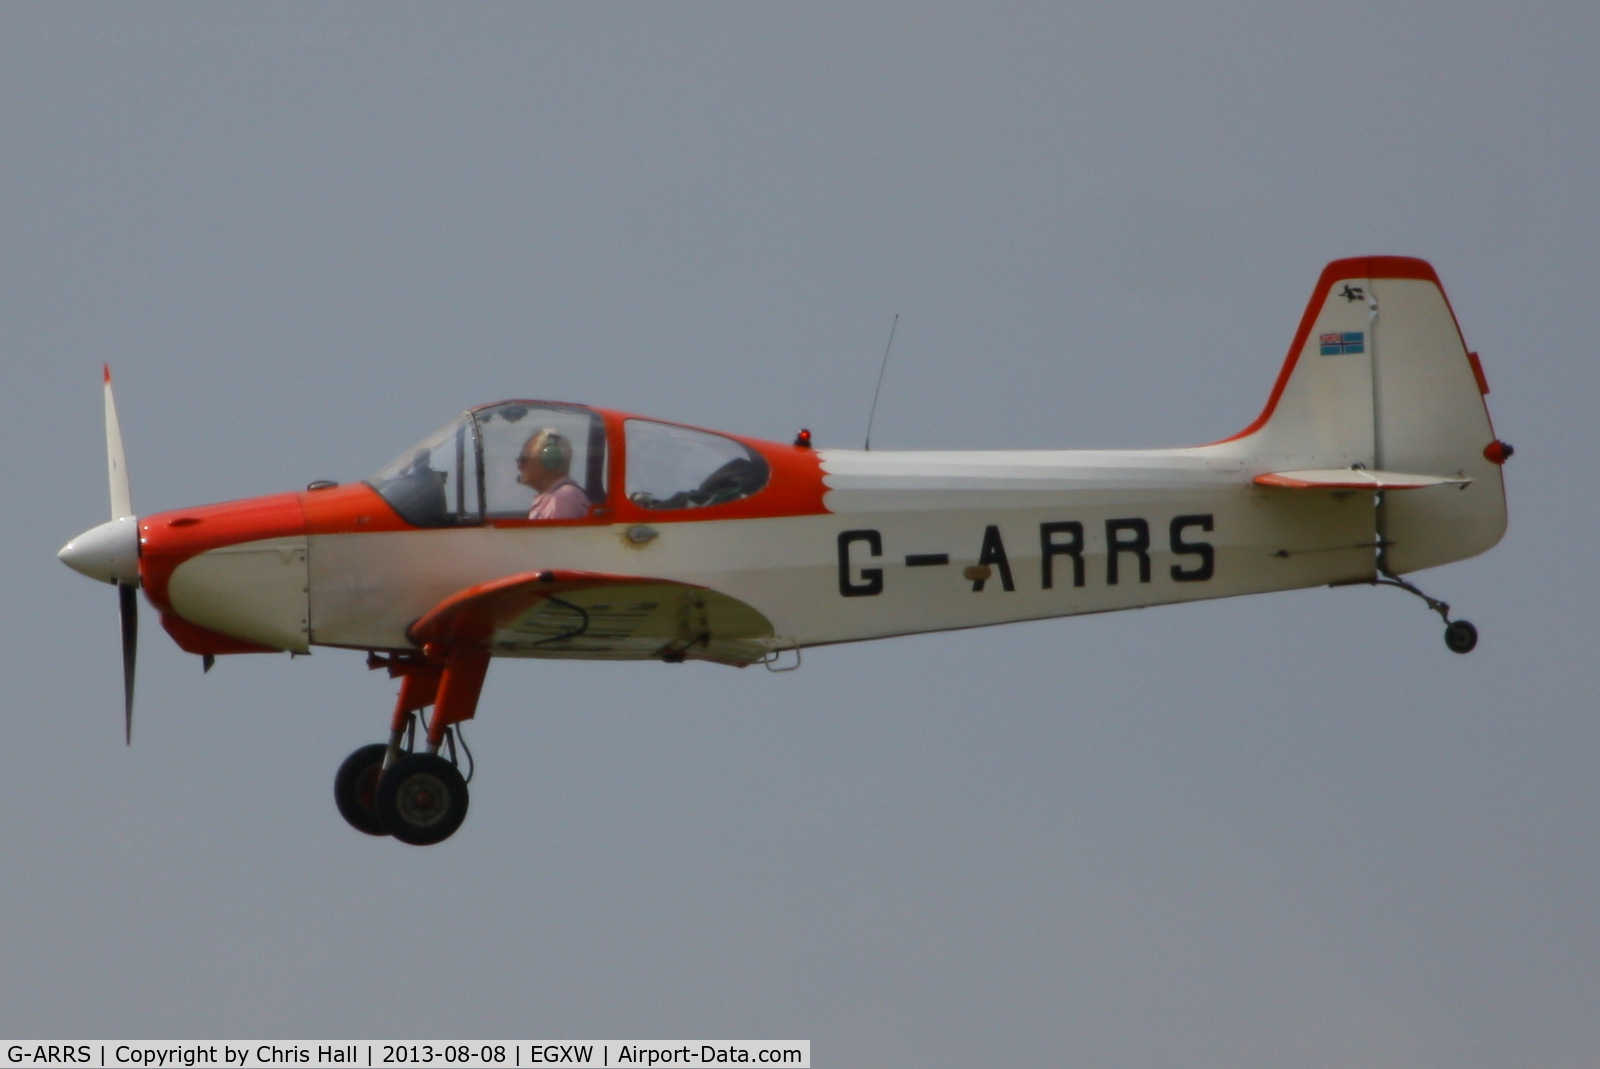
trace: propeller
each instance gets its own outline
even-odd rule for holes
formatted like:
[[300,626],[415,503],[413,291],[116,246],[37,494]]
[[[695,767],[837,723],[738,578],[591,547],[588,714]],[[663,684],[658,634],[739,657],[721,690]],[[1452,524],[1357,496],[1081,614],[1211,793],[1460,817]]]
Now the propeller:
[[[103,368],[108,473],[112,521],[132,518],[137,556],[137,522],[131,502],[131,491],[120,427],[115,406],[110,369],[107,363]],[[136,563],[132,583],[118,579],[118,587],[124,683],[125,745],[131,745],[131,738],[138,626],[137,588],[139,581]]]
[[79,535],[60,550],[57,557],[80,573],[117,585],[121,626],[125,716],[125,742],[131,745],[131,733],[138,623],[137,589],[140,585],[138,520],[133,511],[121,434],[115,407],[110,370],[108,365],[104,369],[105,412],[111,520]]
[[133,746],[133,666],[139,654],[139,520],[133,513],[133,494],[128,487],[128,459],[122,449],[122,424],[117,423],[117,400],[110,391],[110,366],[108,362],[104,367],[106,374],[106,473],[110,481],[110,519],[132,518],[133,522],[134,556],[133,581],[117,580],[117,607],[122,615],[122,732],[123,746]]

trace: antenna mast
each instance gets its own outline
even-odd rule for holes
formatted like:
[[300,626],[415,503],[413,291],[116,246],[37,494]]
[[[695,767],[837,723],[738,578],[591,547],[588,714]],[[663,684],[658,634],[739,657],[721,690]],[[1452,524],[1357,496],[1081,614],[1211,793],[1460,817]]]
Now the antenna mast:
[[882,361],[870,412],[864,447],[864,451],[870,451],[870,437],[877,404],[899,318],[899,313],[895,313],[888,341]]

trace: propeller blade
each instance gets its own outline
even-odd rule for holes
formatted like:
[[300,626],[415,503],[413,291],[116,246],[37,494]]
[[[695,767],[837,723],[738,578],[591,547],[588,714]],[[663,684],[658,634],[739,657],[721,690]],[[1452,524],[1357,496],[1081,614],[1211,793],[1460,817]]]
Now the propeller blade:
[[118,584],[121,621],[122,647],[125,700],[125,744],[131,745],[131,728],[133,709],[138,623],[137,588],[128,584]]
[[131,495],[121,434],[114,401],[109,365],[104,365],[104,386],[106,433],[111,510],[111,519],[116,520],[134,514],[131,504]]
[[[123,442],[115,405],[109,363],[103,366],[106,436],[111,514],[112,521],[134,516]],[[118,582],[124,685],[125,727],[125,744],[131,745],[131,737],[137,646],[138,618],[137,591],[138,581],[136,576],[134,583]]]

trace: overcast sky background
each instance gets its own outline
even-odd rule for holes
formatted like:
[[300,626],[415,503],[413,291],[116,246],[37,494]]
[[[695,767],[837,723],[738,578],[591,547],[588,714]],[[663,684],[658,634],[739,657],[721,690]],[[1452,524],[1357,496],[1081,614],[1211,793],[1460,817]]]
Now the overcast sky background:
[[[8,707],[0,863],[0,1034],[81,1037],[811,1038],[816,1065],[1589,1066],[1600,1064],[1600,655],[1596,649],[1600,7],[1586,3],[1132,3],[1086,5],[719,6],[5,5],[0,14],[0,478],[0,665]],[[1475,654],[1452,656],[1422,603],[1391,590],[1323,590],[815,650],[792,675],[706,666],[496,663],[468,737],[479,759],[470,818],[451,842],[423,850],[354,834],[334,812],[331,776],[349,750],[383,736],[395,688],[352,653],[223,659],[207,677],[144,610],[135,745],[123,748],[116,597],[52,559],[64,541],[107,517],[99,364],[112,362],[137,509],[146,512],[366,476],[465,406],[514,395],[576,400],[779,440],[808,425],[821,445],[859,446],[892,314],[902,315],[873,435],[875,447],[1128,447],[1203,443],[1237,431],[1259,412],[1322,264],[1368,252],[1420,255],[1434,262],[1489,379],[1496,430],[1519,449],[1507,471],[1512,528],[1491,554],[1417,577],[1482,631]]]

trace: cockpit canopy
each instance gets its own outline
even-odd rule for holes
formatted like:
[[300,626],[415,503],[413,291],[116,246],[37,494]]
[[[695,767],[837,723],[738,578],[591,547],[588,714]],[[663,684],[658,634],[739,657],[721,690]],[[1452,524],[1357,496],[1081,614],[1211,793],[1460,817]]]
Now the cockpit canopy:
[[512,401],[472,408],[382,469],[370,482],[402,517],[416,526],[432,527],[474,524],[497,518],[526,518],[536,490],[517,481],[519,457],[528,441],[550,430],[561,436],[571,449],[569,477],[582,488],[592,503],[605,501],[607,484],[605,423],[597,412],[578,406]]
[[658,510],[697,508],[728,503],[750,496],[764,487],[770,476],[768,463],[758,452],[731,438],[701,430],[632,417],[624,422],[626,449],[628,459],[625,492],[630,501],[643,509]]
[[[566,443],[551,458],[570,459],[566,473],[594,506],[606,503],[611,477],[605,419],[596,411],[580,406],[527,401],[509,401],[470,409],[390,463],[369,482],[408,523],[424,527],[472,525],[497,519],[527,519],[536,491],[518,480],[518,459],[537,437],[553,432]],[[698,509],[738,501],[763,489],[771,477],[768,463],[756,450],[727,436],[647,419],[629,418],[621,422],[627,462],[623,493],[635,507],[656,511]]]

